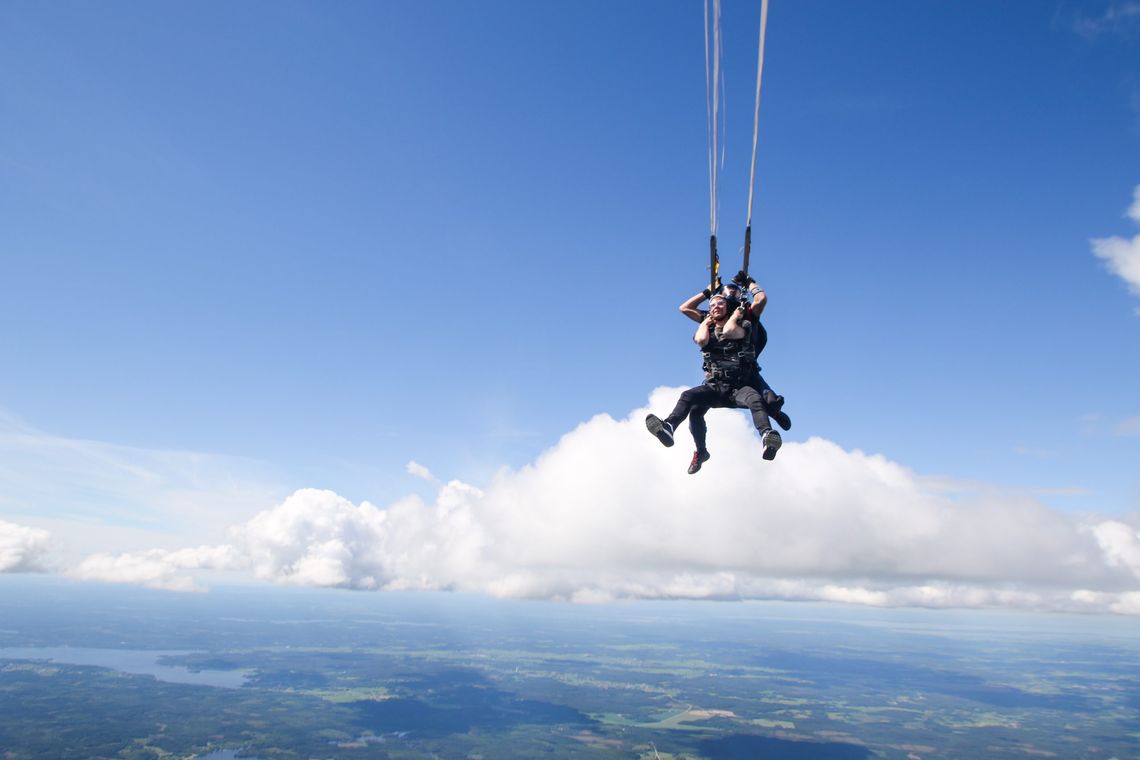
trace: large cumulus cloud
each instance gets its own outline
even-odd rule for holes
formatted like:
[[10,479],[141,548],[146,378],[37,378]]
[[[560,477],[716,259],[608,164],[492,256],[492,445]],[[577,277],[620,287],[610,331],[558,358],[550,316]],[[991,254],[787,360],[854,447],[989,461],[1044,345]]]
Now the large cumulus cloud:
[[[132,580],[177,588],[187,569],[207,567],[244,568],[263,579],[279,583],[369,589],[457,589],[506,596],[601,601],[617,598],[756,598],[813,599],[883,605],[996,606],[1140,613],[1140,533],[1124,520],[1078,519],[1030,499],[954,492],[883,457],[844,449],[819,437],[785,445],[775,462],[763,462],[758,440],[743,412],[721,411],[710,413],[712,459],[696,477],[684,473],[689,451],[683,434],[676,448],[665,450],[644,431],[642,408],[621,421],[602,414],[578,426],[528,467],[501,471],[483,490],[455,481],[443,485],[432,503],[411,496],[383,508],[367,503],[355,504],[330,491],[305,489],[231,530],[229,545],[187,556],[121,555],[87,563],[85,577]],[[678,389],[658,389],[650,404],[658,412],[670,406]]]
[[0,520],[0,573],[35,572],[45,571],[44,558],[48,550],[50,537],[47,531]]

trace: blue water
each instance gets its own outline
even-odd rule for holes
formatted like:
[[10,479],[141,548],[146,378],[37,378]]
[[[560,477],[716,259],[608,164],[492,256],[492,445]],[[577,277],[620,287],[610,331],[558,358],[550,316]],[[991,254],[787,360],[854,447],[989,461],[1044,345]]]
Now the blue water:
[[173,683],[201,685],[226,688],[239,688],[245,684],[246,674],[241,671],[203,670],[195,673],[183,666],[162,665],[157,662],[163,656],[188,654],[186,650],[144,650],[73,647],[0,647],[0,659],[33,660],[48,660],[63,664],[103,667],[130,674],[150,675],[161,681]]

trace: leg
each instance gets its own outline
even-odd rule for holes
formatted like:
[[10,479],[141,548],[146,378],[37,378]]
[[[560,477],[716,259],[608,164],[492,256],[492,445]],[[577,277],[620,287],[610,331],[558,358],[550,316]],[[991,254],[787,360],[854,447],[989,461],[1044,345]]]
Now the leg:
[[746,408],[750,410],[756,428],[761,435],[766,431],[771,429],[771,424],[766,403],[761,393],[749,385],[736,389],[733,393],[732,398],[737,408]]
[[732,396],[737,406],[751,410],[754,424],[760,434],[764,447],[763,458],[767,460],[774,459],[776,453],[782,444],[782,440],[778,432],[772,429],[764,399],[761,393],[751,386],[745,386],[736,390]]
[[707,425],[705,419],[708,407],[694,407],[690,412],[689,417],[689,428],[693,438],[697,452],[707,454],[706,444],[707,430]]
[[706,384],[688,389],[682,393],[670,415],[664,421],[652,414],[648,415],[646,419],[646,425],[649,431],[660,440],[662,444],[668,447],[673,445],[673,434],[677,427],[689,414],[694,407],[728,406],[732,403],[721,389]]
[[784,431],[791,430],[791,419],[782,409],[785,401],[783,397],[775,393],[762,376],[758,375],[751,386],[761,393],[769,414],[779,425]]
[[704,419],[709,407],[693,407],[689,416],[689,428],[695,443],[695,451],[687,470],[688,474],[694,474],[700,470],[703,463],[709,459],[710,455],[706,447],[707,424]]
[[682,393],[674,409],[665,421],[672,425],[674,429],[686,418],[695,407],[718,407],[731,406],[731,402],[726,396],[725,392],[717,387],[706,384],[691,388]]

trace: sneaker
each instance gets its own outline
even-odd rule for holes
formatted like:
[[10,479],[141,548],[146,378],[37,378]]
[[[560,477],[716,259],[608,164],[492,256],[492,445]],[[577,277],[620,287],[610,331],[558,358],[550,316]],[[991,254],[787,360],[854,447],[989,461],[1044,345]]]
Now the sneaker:
[[769,429],[762,435],[762,441],[764,448],[763,455],[763,459],[768,460],[773,460],[782,444],[782,438],[776,430]]
[[703,452],[695,451],[688,469],[688,474],[696,474],[701,468],[702,464],[710,459],[711,455],[706,451]]
[[776,410],[769,413],[771,418],[776,421],[779,426],[785,431],[790,430],[792,424],[789,416],[781,410]]
[[673,428],[671,424],[658,418],[652,414],[646,416],[646,424],[647,428],[664,446],[669,447],[673,446],[674,441],[673,436]]

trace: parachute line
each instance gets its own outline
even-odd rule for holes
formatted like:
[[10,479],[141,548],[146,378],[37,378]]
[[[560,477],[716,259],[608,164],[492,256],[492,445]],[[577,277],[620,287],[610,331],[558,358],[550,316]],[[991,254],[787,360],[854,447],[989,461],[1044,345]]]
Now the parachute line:
[[[721,113],[721,103],[723,88],[721,73],[722,47],[720,26],[721,16],[720,0],[713,0],[710,15],[710,0],[704,0],[706,94],[706,103],[708,123],[708,160],[710,203],[710,235],[716,236],[718,227],[719,200],[718,196],[719,170],[724,161],[720,138],[723,130],[723,121]],[[710,37],[710,17],[711,19],[711,40]]]
[[[710,0],[704,0],[706,99],[708,138],[708,155],[710,210],[710,288],[714,287],[719,274],[719,260],[716,241],[718,226],[719,200],[718,195],[719,169],[723,167],[724,156],[721,138],[724,127],[721,105],[724,88],[721,72],[722,54],[720,0],[713,0],[710,14]],[[711,43],[710,38],[710,16],[711,20]]]
[[762,76],[763,74],[768,0],[762,0],[761,7],[761,16],[759,38],[755,104],[754,117],[754,124],[747,213],[747,227],[751,227],[755,178],[755,171],[758,148],[758,133]]

